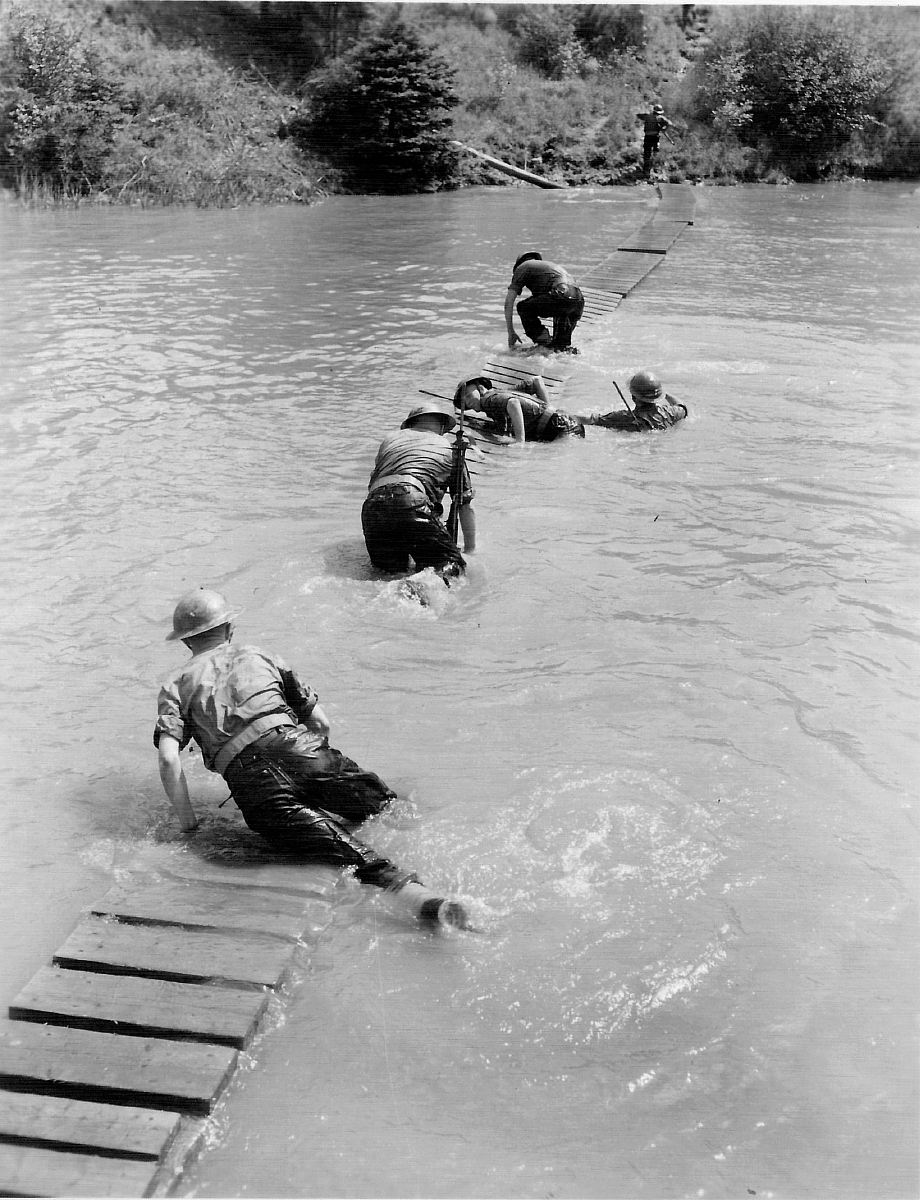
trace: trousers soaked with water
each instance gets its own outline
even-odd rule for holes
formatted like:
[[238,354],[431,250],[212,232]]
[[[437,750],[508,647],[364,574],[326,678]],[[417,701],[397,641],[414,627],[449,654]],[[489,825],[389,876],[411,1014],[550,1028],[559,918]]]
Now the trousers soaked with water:
[[466,567],[465,561],[443,522],[423,490],[404,483],[393,483],[376,489],[365,499],[361,515],[364,537],[370,559],[377,569],[393,572],[407,571],[411,557],[419,569],[430,567],[445,575],[459,575]]
[[564,350],[570,346],[573,332],[583,313],[585,301],[580,289],[573,285],[557,284],[550,292],[529,296],[517,304],[517,310],[525,334],[533,341],[545,340],[549,332],[542,323],[542,317],[553,318],[552,346],[555,350]]
[[416,876],[400,869],[352,835],[349,828],[381,813],[396,795],[376,774],[368,772],[333,747],[317,746],[315,736],[303,727],[275,729],[240,752],[227,767],[224,777],[247,825],[281,851],[315,862],[340,867],[354,867],[357,879],[364,883],[394,890]]

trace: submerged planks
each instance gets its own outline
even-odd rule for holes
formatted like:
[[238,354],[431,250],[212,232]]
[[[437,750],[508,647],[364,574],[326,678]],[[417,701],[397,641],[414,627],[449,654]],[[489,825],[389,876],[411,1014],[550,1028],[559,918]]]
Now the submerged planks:
[[686,222],[656,217],[642,226],[628,239],[618,247],[618,251],[665,253],[688,227]]
[[56,1145],[58,1149],[88,1151],[109,1155],[158,1162],[165,1153],[178,1129],[182,1117],[173,1112],[6,1091],[0,1091],[0,1142],[8,1142]]
[[7,1196],[50,1197],[142,1197],[152,1195],[158,1164],[128,1159],[105,1157],[23,1145],[0,1144],[0,1194]]
[[219,931],[214,929],[130,923],[97,916],[88,916],[81,921],[53,957],[54,964],[61,967],[91,970],[106,974],[125,974],[154,977],[191,983],[215,980],[231,983],[278,988],[288,969],[291,958],[290,945],[280,939],[252,933]]
[[214,1043],[244,1048],[249,1042],[268,1001],[262,992],[225,986],[187,983],[125,975],[103,975],[81,970],[63,970],[53,966],[42,968],[12,1002],[9,1012],[10,1018],[71,1027]]
[[594,289],[625,295],[634,289],[664,258],[662,254],[618,250],[585,276],[585,282]]
[[153,846],[143,853],[156,859],[143,874],[109,892],[12,1002],[9,1021],[0,1022],[0,1195],[146,1196],[170,1187],[202,1135],[202,1122],[228,1083],[241,1049],[250,1043],[269,1000],[268,990],[280,986],[303,934],[329,924],[328,894],[336,884],[336,872],[316,869],[247,856],[236,875],[232,860],[180,855]]
[[294,941],[299,937],[305,923],[307,898],[253,889],[238,890],[231,886],[190,881],[162,881],[130,887],[118,886],[112,889],[90,910],[97,915],[107,915],[143,922],[262,933]]
[[11,1020],[0,1022],[0,1088],[96,1101],[207,1114],[227,1082],[237,1059],[237,1050],[222,1046],[168,1041]]

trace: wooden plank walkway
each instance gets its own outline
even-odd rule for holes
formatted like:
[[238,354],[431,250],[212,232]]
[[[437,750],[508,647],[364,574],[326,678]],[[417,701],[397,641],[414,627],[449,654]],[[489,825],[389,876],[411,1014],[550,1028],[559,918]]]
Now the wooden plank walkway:
[[664,258],[663,253],[653,253],[618,250],[594,268],[584,277],[587,284],[597,290],[625,295],[634,289]]
[[616,308],[664,259],[669,250],[693,221],[696,198],[691,184],[660,185],[661,197],[655,214],[619,245],[615,252],[580,277],[580,284],[586,300],[582,323],[589,324],[606,319]]
[[304,923],[306,899],[246,888],[243,892],[224,884],[197,884],[193,881],[164,881],[125,887],[118,884],[90,909],[96,915],[104,915],[151,924],[164,924],[261,933],[293,941],[299,937]]
[[687,223],[683,221],[674,221],[661,218],[654,218],[638,229],[629,239],[618,247],[618,252],[631,251],[650,252],[664,254],[687,228]]
[[237,1051],[226,1047],[128,1036],[12,1020],[0,1022],[0,1088],[113,1103],[208,1114],[236,1064]]
[[78,1028],[227,1045],[242,1049],[248,1045],[269,999],[260,990],[242,990],[231,986],[169,981],[128,975],[102,975],[89,971],[60,969],[53,966],[41,969],[13,1001],[8,1011],[11,1019]]
[[48,1197],[142,1197],[152,1195],[157,1171],[151,1164],[123,1158],[105,1157],[23,1145],[0,1144],[0,1194],[7,1196]]
[[53,957],[18,993],[0,1027],[0,1195],[59,1196],[164,1196],[173,1186],[203,1133],[204,1121],[232,1077],[240,1050],[250,1045],[270,999],[288,973],[298,945],[329,923],[328,898],[339,873],[257,855],[187,853],[175,847],[146,847],[138,855],[140,870],[106,894],[79,923]]
[[[692,184],[661,184],[659,203],[655,213],[603,260],[579,276],[579,285],[585,298],[585,306],[579,327],[608,321],[620,305],[665,258],[668,251],[693,221],[695,194]],[[512,351],[506,364],[489,363],[482,373],[501,383],[514,384],[541,372],[517,364]],[[564,385],[564,379],[556,379],[549,387]]]
[[193,983],[214,981],[278,989],[288,970],[291,958],[291,946],[277,938],[239,932],[227,933],[209,929],[128,923],[96,916],[88,916],[82,920],[53,956],[53,963],[58,967],[90,970],[104,974],[123,974]]
[[0,1143],[41,1144],[47,1138],[49,1127],[53,1132],[52,1145],[59,1149],[93,1152],[140,1160],[159,1161],[177,1132],[182,1118],[175,1112],[66,1099],[56,1097],[6,1091],[0,1093]]

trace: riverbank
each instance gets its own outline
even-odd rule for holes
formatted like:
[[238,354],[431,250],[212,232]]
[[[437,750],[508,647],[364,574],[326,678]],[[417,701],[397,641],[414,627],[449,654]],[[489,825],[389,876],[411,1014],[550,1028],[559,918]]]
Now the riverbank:
[[[195,205],[202,207],[302,203],[348,189],[332,160],[283,135],[292,117],[310,112],[309,89],[318,72],[379,25],[393,4],[327,5],[228,3],[162,3],[157,0],[33,0],[0,14],[3,117],[0,126],[0,177],[19,203],[34,206],[61,204]],[[404,5],[400,15],[456,70],[450,135],[470,147],[564,186],[623,186],[643,181],[641,111],[658,98],[674,124],[663,135],[654,171],[657,179],[718,184],[862,178],[878,179],[920,176],[919,11],[885,10],[870,27],[859,12],[829,9],[827,32],[853,51],[852,79],[840,68],[839,94],[863,88],[862,101],[819,143],[796,142],[779,127],[772,138],[750,136],[752,84],[739,98],[713,93],[713,46],[725,47],[719,69],[731,60],[736,32],[725,10],[688,6],[543,6],[535,13],[517,5]],[[439,186],[522,186],[466,153]],[[891,60],[883,101],[870,100],[869,74],[880,89],[878,61]]]

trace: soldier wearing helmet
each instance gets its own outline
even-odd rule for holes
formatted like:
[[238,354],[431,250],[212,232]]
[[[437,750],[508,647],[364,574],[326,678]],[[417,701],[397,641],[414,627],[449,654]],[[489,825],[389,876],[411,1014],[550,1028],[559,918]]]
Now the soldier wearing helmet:
[[398,893],[417,917],[465,925],[463,906],[435,895],[420,884],[416,876],[402,870],[357,839],[348,828],[380,813],[396,795],[383,781],[328,745],[329,721],[314,691],[279,657],[249,645],[233,646],[233,620],[239,613],[217,592],[199,587],[182,596],[175,607],[169,641],[182,640],[193,657],[165,681],[160,690],[154,736],[161,782],[184,831],[192,832],[198,825],[179,753],[192,739],[199,745],[206,768],[223,776],[248,826],[280,850],[315,862],[353,869],[359,881]]
[[568,433],[584,437],[583,418],[555,408],[550,399],[543,380],[538,376],[522,380],[515,389],[496,388],[489,377],[476,373],[460,380],[455,391],[454,402],[458,408],[483,414],[488,420],[492,431],[511,436],[517,442],[531,441],[550,442]]
[[[515,303],[525,288],[531,292],[530,296],[517,303],[517,311],[525,334],[536,344],[558,352],[578,353],[571,343],[573,331],[584,310],[584,298],[573,276],[565,269],[543,259],[541,252],[529,251],[520,255],[515,262],[511,281],[505,297],[504,310],[509,350],[522,341],[514,328]],[[542,322],[543,317],[553,318],[553,330],[552,335]]]
[[585,423],[627,432],[658,430],[670,427],[688,415],[688,408],[666,392],[659,378],[649,370],[640,370],[631,377],[628,385],[634,406],[626,410],[616,409],[604,414],[585,417]]
[[638,113],[636,119],[643,121],[644,129],[643,152],[643,174],[649,176],[652,160],[659,147],[660,134],[664,133],[668,140],[672,140],[667,132],[673,125],[664,115],[664,107],[659,103],[654,103],[648,112]]
[[474,494],[466,466],[457,473],[454,440],[446,437],[458,423],[449,405],[434,401],[413,407],[399,428],[380,443],[362,510],[362,527],[368,554],[375,567],[386,572],[406,572],[412,559],[419,570],[431,566],[445,581],[465,571],[466,562],[442,519],[442,503],[446,492],[457,506],[465,553],[475,551],[476,523],[472,502]]

